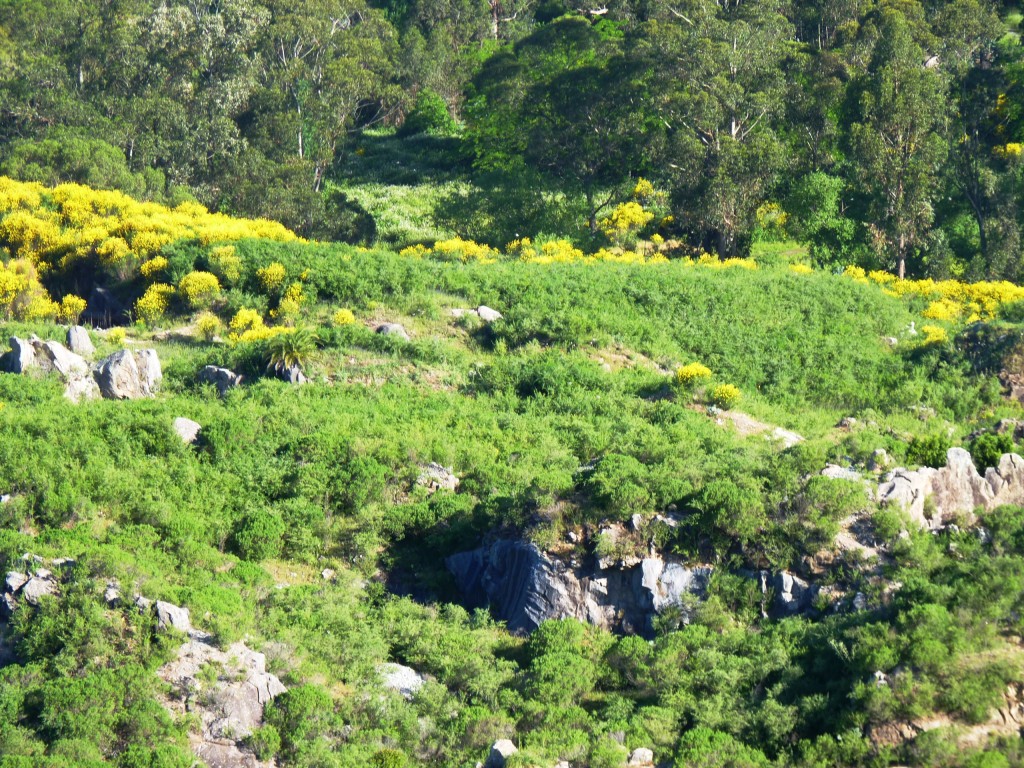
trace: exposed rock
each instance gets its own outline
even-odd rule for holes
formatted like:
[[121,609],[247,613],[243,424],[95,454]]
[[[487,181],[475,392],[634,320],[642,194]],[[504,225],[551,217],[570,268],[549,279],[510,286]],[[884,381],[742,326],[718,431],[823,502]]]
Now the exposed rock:
[[668,606],[685,606],[689,595],[704,594],[712,569],[708,566],[687,566],[680,562],[649,558],[632,567],[589,570],[571,567],[542,553],[530,542],[502,540],[489,546],[451,556],[445,561],[470,607],[489,606],[498,619],[506,621],[510,630],[521,633],[530,632],[547,619],[573,617],[604,628],[651,634],[653,617]]
[[140,613],[145,614],[150,610],[153,601],[141,595],[137,595],[133,601]]
[[[886,475],[878,490],[878,501],[892,503],[906,510],[913,521],[923,528],[940,528],[959,517],[969,524],[975,522],[974,511],[979,508],[986,511],[1001,505],[1024,503],[1024,460],[1018,454],[1004,454],[1000,459],[998,467],[987,469],[984,478],[978,473],[968,452],[962,448],[952,448],[947,452],[947,465],[940,469],[925,467],[912,471],[899,468]],[[932,500],[926,509],[926,498]]]
[[201,370],[198,375],[198,380],[200,383],[211,384],[217,388],[219,394],[222,396],[230,389],[237,387],[242,383],[243,377],[227,369],[209,365]]
[[794,432],[784,429],[780,427],[776,427],[771,433],[771,437],[775,440],[780,441],[785,448],[790,448],[804,440],[802,436]]
[[[175,698],[165,704],[176,716],[190,711],[199,717],[201,733],[191,739],[194,753],[210,766],[257,768],[264,765],[240,744],[261,723],[265,704],[287,690],[277,677],[267,672],[265,655],[248,648],[244,643],[236,643],[223,651],[213,646],[208,635],[193,631],[189,640],[179,648],[177,658],[160,669],[158,675],[173,686]],[[210,684],[201,670],[211,668],[217,669],[217,680]]]
[[455,491],[460,483],[460,479],[455,475],[451,469],[434,462],[421,467],[420,473],[417,479],[417,484],[425,487],[432,492],[442,489]]
[[822,470],[820,474],[825,477],[832,479],[836,479],[860,482],[862,479],[858,471],[852,468],[837,466],[839,465],[829,464]]
[[872,471],[878,471],[887,469],[889,467],[891,460],[886,451],[881,448],[873,450],[872,456],[868,462],[868,469]]
[[641,766],[645,768],[654,765],[654,756],[653,751],[647,748],[636,748],[630,755],[628,762],[628,766]]
[[854,427],[857,423],[857,418],[848,416],[842,418],[837,425],[840,428],[850,429]]
[[455,318],[461,318],[467,316],[473,315],[477,315],[477,311],[472,309],[462,308],[451,308],[450,311],[450,315]]
[[37,365],[34,347],[31,342],[17,337],[10,337],[10,343],[11,350],[0,358],[0,369],[6,372],[17,374],[24,373]]
[[119,604],[121,595],[118,585],[114,582],[108,582],[104,591],[104,600],[108,606],[113,607]]
[[292,384],[305,384],[308,380],[298,365],[294,365],[279,370],[277,374],[279,379]]
[[12,593],[16,593],[28,582],[30,577],[26,574],[17,571],[7,572],[5,581],[6,591]]
[[865,611],[868,607],[868,603],[866,595],[862,592],[857,592],[853,598],[852,605],[854,611]]
[[394,663],[386,663],[378,666],[377,671],[381,676],[383,687],[396,691],[410,701],[426,682],[426,678],[410,667]]
[[769,588],[773,590],[776,609],[782,613],[791,615],[807,610],[812,607],[813,600],[818,592],[818,587],[803,580],[786,571],[775,574],[764,571],[760,571],[760,581],[762,593],[767,593]]
[[87,329],[82,326],[76,325],[69,327],[66,340],[67,346],[71,351],[82,356],[87,357],[91,356],[96,352]]
[[402,325],[395,323],[384,323],[376,328],[376,333],[383,335],[396,337],[404,341],[409,341],[410,339],[409,335]]
[[100,389],[96,381],[92,375],[83,375],[71,379],[67,381],[63,395],[65,398],[74,403],[78,403],[84,400],[89,400],[98,399],[101,395]]
[[183,417],[176,417],[173,422],[173,428],[176,434],[187,444],[194,444],[198,439],[202,428],[200,424],[190,419]]
[[0,617],[9,618],[13,615],[17,607],[17,602],[12,594],[3,594],[0,598]]
[[155,605],[157,620],[157,626],[158,630],[162,630],[173,629],[184,633],[188,633],[192,630],[188,608],[181,607],[162,601],[157,601]]
[[19,594],[31,605],[38,606],[43,596],[50,595],[55,595],[57,591],[57,583],[50,578],[41,578],[33,576],[24,585],[21,589]]
[[498,311],[484,305],[482,305],[477,308],[476,312],[482,320],[488,323],[503,319],[503,315]]
[[155,349],[133,352],[129,350],[119,350],[101,361],[97,369],[96,378],[103,396],[109,399],[135,399],[154,396],[162,377],[162,373]]
[[519,751],[509,739],[502,739],[495,742],[492,746],[484,768],[504,768],[506,764],[507,758]]
[[336,576],[336,572],[330,568],[326,568],[321,571],[321,577],[325,580],[332,580]]
[[88,362],[82,357],[72,352],[57,341],[46,341],[34,343],[35,356],[37,364],[46,372],[54,371],[66,380],[89,375],[90,369]]

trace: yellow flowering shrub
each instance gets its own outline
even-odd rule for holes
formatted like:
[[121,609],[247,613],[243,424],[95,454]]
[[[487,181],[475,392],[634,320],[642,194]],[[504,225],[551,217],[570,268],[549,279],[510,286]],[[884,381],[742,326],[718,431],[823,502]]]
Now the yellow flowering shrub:
[[143,295],[136,301],[135,312],[139,319],[148,324],[152,323],[164,315],[169,307],[170,299],[176,292],[174,286],[156,283],[149,286]]
[[346,308],[336,310],[332,317],[332,321],[335,326],[341,326],[353,324],[356,322],[356,318],[353,312]]
[[654,214],[645,210],[639,202],[630,201],[616,206],[608,216],[600,220],[598,224],[604,234],[610,239],[617,242],[642,229],[654,219]]
[[950,299],[943,298],[933,302],[922,312],[922,316],[928,319],[943,321],[954,321],[959,319],[964,306]]
[[238,281],[241,277],[242,265],[241,259],[237,254],[234,245],[214,246],[210,251],[208,259],[210,268],[218,277],[229,285]]
[[294,332],[295,328],[280,326],[268,327],[261,316],[256,310],[241,308],[228,324],[229,332],[228,339],[233,343],[257,341],[265,340],[280,334]]
[[719,408],[726,410],[730,409],[737,405],[741,398],[741,392],[737,386],[730,384],[719,384],[714,387],[709,394],[709,399],[712,404]]
[[71,324],[76,324],[80,316],[86,308],[87,303],[85,299],[71,294],[62,297],[57,313],[57,317],[60,322]]
[[813,269],[809,265],[803,264],[793,264],[789,266],[790,271],[796,274],[800,275],[804,275],[813,274]]
[[280,301],[276,310],[271,313],[273,316],[281,319],[292,320],[299,314],[304,297],[301,283],[295,282],[290,285],[285,291]]
[[274,262],[265,267],[258,269],[256,274],[261,287],[269,293],[275,292],[284,282],[286,275],[286,271],[284,265],[278,262]]
[[677,369],[675,376],[676,383],[684,387],[691,387],[710,379],[712,375],[712,371],[704,365],[698,362],[692,362]]
[[124,346],[127,335],[125,327],[115,327],[110,329],[107,335],[107,338],[110,343],[115,346]]
[[431,249],[425,249],[421,255],[430,255],[445,261],[460,261],[464,263],[474,262],[481,263],[494,263],[500,255],[499,251],[486,245],[458,237],[437,241]]
[[921,331],[924,335],[923,343],[928,344],[939,344],[948,341],[948,335],[945,329],[932,325],[925,325],[921,327]]
[[165,257],[157,256],[141,264],[139,268],[140,274],[147,279],[154,279],[159,273],[164,271],[168,266],[168,261]]
[[192,308],[208,307],[217,297],[221,291],[221,287],[217,278],[214,274],[202,271],[194,271],[185,275],[179,282],[178,289],[179,293],[188,306]]
[[864,283],[868,282],[866,271],[860,267],[851,265],[846,267],[843,273],[845,276],[849,277],[858,282]]
[[93,189],[69,182],[50,189],[34,183],[20,182],[0,176],[0,238],[17,256],[29,259],[42,269],[61,270],[82,259],[93,259],[97,265],[123,278],[131,277],[139,264],[156,255],[165,245],[180,240],[197,240],[204,245],[225,244],[245,238],[263,238],[284,242],[301,240],[277,222],[236,218],[211,212],[199,204],[186,202],[172,209],[155,203],[137,201],[119,192]]
[[418,243],[414,245],[406,247],[399,251],[399,255],[408,257],[421,258],[431,253],[431,250],[422,244]]
[[199,336],[207,341],[212,341],[220,332],[223,326],[219,318],[211,312],[202,312],[196,319],[196,330]]
[[51,300],[50,296],[40,282],[36,268],[29,259],[14,259],[6,264],[0,263],[0,316],[7,320],[25,320],[52,319],[58,314],[59,306]]

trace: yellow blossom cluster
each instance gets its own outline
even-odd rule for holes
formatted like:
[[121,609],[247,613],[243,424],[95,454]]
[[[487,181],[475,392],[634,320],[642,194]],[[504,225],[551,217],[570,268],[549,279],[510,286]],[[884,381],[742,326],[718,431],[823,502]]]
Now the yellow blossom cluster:
[[850,266],[843,272],[847,276],[861,283],[875,283],[882,286],[885,292],[895,297],[918,297],[932,300],[922,314],[925,318],[949,322],[963,320],[969,322],[989,320],[996,316],[1001,305],[1012,302],[1024,300],[1024,288],[1007,281],[987,281],[968,283],[956,280],[901,280],[889,273],[882,271],[866,272],[863,268]]
[[57,311],[57,319],[61,322],[71,324],[77,323],[80,316],[86,308],[87,303],[85,299],[71,294],[67,294],[62,298]]
[[946,342],[948,339],[947,331],[942,327],[931,325],[923,325],[921,330],[924,335],[924,344],[938,344]]
[[179,240],[195,240],[204,245],[235,241],[246,238],[264,238],[279,241],[295,241],[300,239],[281,224],[267,220],[242,219],[210,212],[198,203],[188,202],[171,208],[154,203],[136,201],[120,192],[98,190],[67,182],[51,189],[36,183],[20,182],[0,176],[0,244],[6,245],[18,257],[30,259],[42,271],[61,270],[78,260],[95,259],[100,266],[123,278],[132,276],[140,263],[152,258],[163,246]]
[[599,226],[606,236],[616,240],[630,233],[638,231],[648,224],[654,217],[653,213],[644,209],[640,202],[630,201],[616,206],[609,215],[599,221]]
[[690,387],[702,382],[704,382],[711,378],[712,372],[708,367],[698,362],[693,362],[679,368],[675,374],[675,381],[681,386],[686,387]]
[[150,325],[166,313],[169,306],[170,299],[176,292],[174,286],[165,284],[156,283],[149,286],[142,296],[135,302],[135,312],[138,318]]
[[211,270],[223,281],[230,285],[241,279],[242,263],[233,245],[223,245],[211,248],[208,260]]
[[813,268],[806,264],[791,264],[789,268],[791,272],[801,275],[813,274]]
[[295,328],[283,326],[267,326],[259,312],[253,309],[241,308],[230,321],[228,339],[233,343],[259,341],[265,340],[284,333],[294,332]]
[[569,241],[565,239],[552,240],[541,243],[534,242],[531,238],[527,237],[513,241],[506,246],[505,254],[525,262],[546,264],[575,262],[584,259],[584,254],[582,250],[576,247]]
[[332,321],[335,326],[341,326],[353,324],[356,322],[356,318],[353,312],[346,308],[336,310],[332,317]]
[[400,255],[416,257],[432,256],[443,261],[460,261],[464,263],[474,262],[487,264],[496,262],[497,258],[501,255],[499,251],[489,246],[459,237],[455,237],[450,239],[437,241],[431,248],[419,244],[400,250]]
[[222,324],[218,317],[210,312],[202,312],[196,319],[196,330],[199,336],[207,341],[212,341],[222,328]]
[[220,293],[221,287],[216,276],[210,272],[200,271],[194,271],[183,276],[179,282],[178,291],[188,306],[195,309],[209,307]]
[[281,286],[285,279],[286,275],[286,270],[283,264],[278,262],[274,262],[265,267],[256,270],[256,274],[262,288],[268,292],[273,293]]
[[33,264],[28,259],[14,259],[5,265],[0,261],[0,318],[7,320],[29,320],[52,319],[58,314],[60,307],[51,300],[45,289],[39,281],[38,274]]
[[141,275],[147,279],[152,279],[167,268],[169,263],[165,257],[157,256],[141,264],[139,270]]

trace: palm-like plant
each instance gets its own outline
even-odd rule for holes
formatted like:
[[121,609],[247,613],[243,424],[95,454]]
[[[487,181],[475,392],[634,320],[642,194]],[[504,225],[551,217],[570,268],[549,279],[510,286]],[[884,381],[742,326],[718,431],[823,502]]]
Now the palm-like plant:
[[315,332],[307,328],[297,328],[292,331],[275,335],[267,341],[265,352],[267,360],[267,368],[280,373],[295,368],[301,369],[307,363],[310,356],[315,352],[318,338]]

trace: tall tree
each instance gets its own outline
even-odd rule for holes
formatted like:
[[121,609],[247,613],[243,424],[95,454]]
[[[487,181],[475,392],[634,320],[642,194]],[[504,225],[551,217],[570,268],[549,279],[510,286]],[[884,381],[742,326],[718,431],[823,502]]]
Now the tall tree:
[[939,72],[925,64],[928,58],[912,36],[910,26],[900,10],[886,9],[881,12],[878,27],[879,34],[868,70],[851,89],[851,123],[848,136],[852,176],[863,191],[866,219],[876,251],[894,267],[901,279],[905,276],[907,259],[924,240],[933,221],[933,199],[939,167],[945,152],[945,145],[939,132],[945,111],[945,92]]

